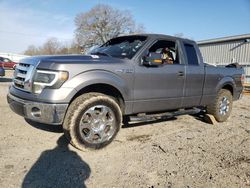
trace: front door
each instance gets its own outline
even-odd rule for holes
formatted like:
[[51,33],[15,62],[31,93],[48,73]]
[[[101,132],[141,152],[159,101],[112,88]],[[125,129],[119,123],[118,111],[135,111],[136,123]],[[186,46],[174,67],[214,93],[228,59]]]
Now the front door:
[[184,92],[185,69],[184,65],[180,63],[178,56],[178,47],[174,41],[162,40],[158,40],[153,43],[148,49],[146,54],[155,53],[162,53],[164,48],[168,48],[168,49],[172,55],[172,61],[159,63],[159,66],[152,67],[150,66],[144,66],[139,63],[135,66],[134,99],[133,113],[143,112],[162,111],[172,109],[178,109],[181,105]]

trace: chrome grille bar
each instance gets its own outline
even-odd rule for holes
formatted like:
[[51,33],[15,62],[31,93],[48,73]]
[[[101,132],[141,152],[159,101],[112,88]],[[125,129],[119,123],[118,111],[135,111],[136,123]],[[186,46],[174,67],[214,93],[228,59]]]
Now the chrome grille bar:
[[21,78],[25,79],[26,75],[26,74],[18,72],[17,74],[17,78]]
[[34,67],[35,66],[25,63],[19,63],[16,67],[14,74],[13,84],[16,88],[27,92],[31,92],[31,80],[32,74]]
[[29,68],[29,66],[27,67],[28,66],[24,66],[18,65],[18,67],[17,65],[18,69],[22,71],[26,71],[27,72]]

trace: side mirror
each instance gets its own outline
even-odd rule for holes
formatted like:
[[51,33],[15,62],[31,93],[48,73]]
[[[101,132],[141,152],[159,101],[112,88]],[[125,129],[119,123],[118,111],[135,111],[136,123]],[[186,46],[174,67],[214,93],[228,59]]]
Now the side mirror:
[[149,53],[149,55],[143,57],[143,63],[141,63],[145,66],[156,67],[162,64],[162,58],[161,54],[152,52],[153,53]]

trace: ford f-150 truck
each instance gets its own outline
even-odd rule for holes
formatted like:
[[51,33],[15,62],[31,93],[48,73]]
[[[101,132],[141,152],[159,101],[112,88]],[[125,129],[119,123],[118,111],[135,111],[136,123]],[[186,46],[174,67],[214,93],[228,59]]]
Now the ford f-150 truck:
[[[230,114],[233,101],[240,98],[243,88],[243,69],[237,66],[216,67],[204,63],[198,47],[194,41],[170,36],[153,34],[143,34],[139,35],[131,35],[118,37],[110,40],[87,55],[39,56],[23,59],[17,66],[14,74],[14,78],[7,97],[11,109],[18,114],[33,121],[49,124],[62,124],[66,136],[72,144],[79,149],[92,148],[98,149],[104,147],[113,140],[120,128],[123,119],[130,116],[139,117],[143,114],[152,118],[152,114],[168,113],[177,114],[178,111],[185,112],[191,109],[205,109],[206,113],[213,115],[218,122],[226,121]],[[172,59],[170,63],[163,61],[162,56],[163,49],[168,49]]]

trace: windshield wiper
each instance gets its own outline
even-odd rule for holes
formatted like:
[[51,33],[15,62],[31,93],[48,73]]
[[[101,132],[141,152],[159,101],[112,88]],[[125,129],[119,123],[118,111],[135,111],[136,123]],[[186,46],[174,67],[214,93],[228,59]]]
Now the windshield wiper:
[[110,57],[113,57],[109,54],[104,52],[93,52],[95,53],[91,53],[91,55],[102,55]]

